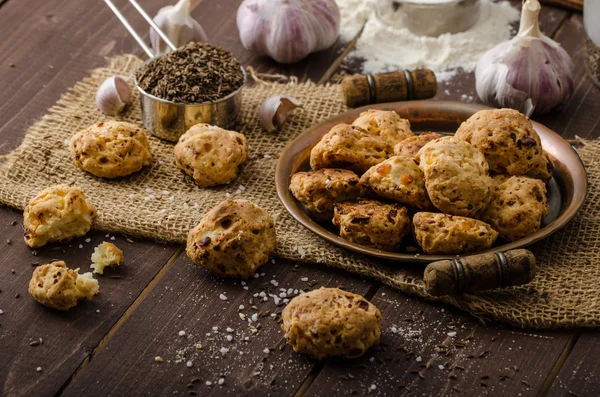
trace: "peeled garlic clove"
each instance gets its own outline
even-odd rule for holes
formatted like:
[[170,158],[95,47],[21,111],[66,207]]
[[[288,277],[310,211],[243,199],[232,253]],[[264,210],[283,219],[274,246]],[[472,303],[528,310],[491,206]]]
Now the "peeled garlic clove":
[[280,129],[290,112],[298,107],[302,107],[302,103],[293,97],[285,96],[272,96],[263,102],[259,110],[259,121],[262,128],[268,132],[274,132]]
[[122,112],[122,111],[127,105],[131,103],[131,90],[125,78],[121,76],[115,76],[107,79],[101,84],[96,93],[96,104],[99,110],[103,113],[110,116],[115,116]]
[[[153,19],[156,23],[176,47],[180,47],[192,42],[200,41],[205,43],[208,39],[203,27],[195,20],[191,16],[191,0],[181,0],[173,6],[168,6],[161,8]],[[150,38],[153,51],[156,56],[169,52],[170,48],[167,45],[151,27],[150,29]]]

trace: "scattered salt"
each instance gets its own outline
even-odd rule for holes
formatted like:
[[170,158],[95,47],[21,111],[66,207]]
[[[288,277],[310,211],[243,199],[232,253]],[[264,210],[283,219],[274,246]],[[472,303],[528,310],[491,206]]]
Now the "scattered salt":
[[226,301],[227,301],[228,297],[223,294],[220,294],[219,297],[221,300]]
[[211,381],[207,381],[204,383],[208,386],[211,386],[212,384],[212,382]]
[[224,357],[230,350],[230,349],[225,347],[221,347],[220,352]]
[[114,238],[116,237],[112,236],[111,235],[110,240],[114,241],[116,239]]
[[259,314],[255,313],[251,316],[252,321],[255,322],[258,320],[258,315]]
[[149,188],[149,187],[145,189],[146,193],[152,193],[153,190],[151,189],[153,188]]
[[271,155],[267,154],[265,154],[264,157],[266,159],[270,159],[273,157]]
[[225,381],[225,380],[224,378],[220,378],[218,381],[219,386],[220,385],[223,385]]
[[240,305],[238,309],[240,310],[244,310],[245,306],[244,308],[244,305]]
[[86,238],[85,241],[87,243],[91,242],[91,238]]
[[179,336],[185,336],[186,334],[186,332],[182,330],[178,332]]
[[423,357],[419,356],[416,358],[416,362],[422,362],[422,358]]
[[163,195],[167,196],[171,193],[169,191],[165,190],[164,190],[160,193]]
[[2,315],[4,313],[3,310],[0,309],[0,315]]
[[80,249],[84,247],[83,246],[82,244],[78,244],[80,245],[78,246]]
[[214,332],[218,332],[218,326],[213,326],[212,329]]
[[269,354],[270,352],[271,351],[267,348],[266,348],[262,351],[266,354]]
[[42,367],[37,367],[36,370],[37,372],[41,372],[42,371]]
[[226,335],[226,340],[230,342],[232,341],[233,337],[232,335]]
[[455,337],[457,334],[457,332],[451,331],[453,332],[449,332],[446,334],[450,337]]
[[306,282],[309,280],[308,277],[303,277],[302,276],[301,281]]
[[229,193],[227,193],[225,194],[227,198],[230,198],[231,196],[231,194]]
[[135,198],[135,194],[130,194],[129,197],[130,199],[134,199]]
[[438,368],[441,370],[444,370],[445,369],[444,365],[440,364],[439,366],[438,364]]
[[231,333],[235,331],[231,328],[229,327],[228,327],[226,328],[226,332]]
[[190,368],[193,366],[193,362],[190,360],[191,361],[187,361],[186,365],[189,369]]

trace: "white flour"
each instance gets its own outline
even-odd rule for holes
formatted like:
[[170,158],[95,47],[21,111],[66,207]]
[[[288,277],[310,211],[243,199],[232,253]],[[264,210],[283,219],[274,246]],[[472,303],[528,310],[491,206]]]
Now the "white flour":
[[510,38],[513,33],[512,23],[518,20],[520,13],[506,1],[496,2],[489,0],[481,0],[481,17],[474,27],[465,32],[454,34],[444,34],[438,37],[427,37],[415,35],[402,25],[401,21],[394,21],[395,27],[386,25],[379,21],[375,14],[375,0],[336,0],[341,12],[341,38],[345,41],[351,41],[364,24],[364,30],[349,58],[364,59],[363,73],[373,73],[425,67],[434,70],[439,81],[444,81],[452,77],[459,68],[468,71],[474,70],[478,60],[485,52],[497,44]]

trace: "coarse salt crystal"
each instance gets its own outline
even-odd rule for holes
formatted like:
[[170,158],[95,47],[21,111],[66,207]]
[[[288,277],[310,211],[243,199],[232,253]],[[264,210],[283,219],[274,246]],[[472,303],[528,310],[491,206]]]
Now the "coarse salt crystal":
[[241,194],[241,190],[239,189],[235,191],[234,194],[236,195],[240,195]]
[[301,281],[306,282],[309,280],[308,277],[303,277],[302,276]]
[[286,305],[289,301],[289,299],[285,298],[284,300],[283,298],[283,303],[286,303]]
[[218,332],[218,326],[213,326],[212,329],[213,331]]
[[65,139],[64,142],[65,145],[68,146],[70,145],[70,141],[69,139]]
[[2,315],[4,313],[3,310],[0,309],[0,315]]
[[244,308],[244,305],[240,305],[238,309],[240,310],[244,310],[245,306]]
[[395,327],[391,327],[390,330],[393,334],[396,334],[398,331],[399,330]]
[[162,165],[164,164],[164,161],[163,160],[159,160],[159,164]]
[[116,239],[114,238],[116,237],[112,236],[111,235],[110,240],[114,241]]
[[259,314],[255,313],[251,316],[252,321],[255,322],[258,320],[258,315]]
[[266,354],[269,354],[270,352],[271,351],[267,348],[266,348],[262,351]]
[[264,302],[267,302],[268,301],[268,297],[265,296],[263,299]]
[[220,352],[224,357],[230,350],[230,349],[225,347],[221,347]]
[[274,318],[275,317],[278,315],[275,313],[271,313],[270,316]]
[[226,193],[225,195],[228,199],[229,197],[230,199],[231,195],[230,193]]
[[220,128],[217,126],[211,125],[207,128],[210,130],[216,130]]
[[416,362],[422,362],[422,358],[423,357],[419,356],[416,358]]
[[279,295],[280,298],[286,298],[287,296],[288,295],[284,292],[281,292]]
[[267,294],[263,291],[259,293],[259,296],[264,298],[266,295]]
[[227,153],[231,153],[232,151],[232,149],[228,147],[229,148],[226,148]]
[[370,387],[371,390],[375,390],[376,389],[376,385],[374,384],[373,383]]
[[108,234],[106,234],[105,237],[107,238],[111,235]]
[[223,294],[220,294],[219,297],[221,300],[226,301],[227,301],[228,297]]
[[255,274],[254,275],[253,277],[256,279],[259,278],[259,274],[257,273]]
[[145,189],[146,193],[152,193],[153,190],[151,189],[153,188],[149,188],[149,187]]
[[248,286],[244,286],[243,289],[245,290],[249,290],[249,287]]
[[212,384],[212,382],[211,381],[207,381],[204,383],[208,386],[211,386]]
[[174,196],[170,196],[169,199],[169,201],[173,202],[175,198]]
[[267,154],[265,154],[264,157],[266,159],[270,159],[273,157],[271,155]]
[[457,334],[457,332],[453,331],[452,332],[448,332],[447,335],[450,337],[455,337]]
[[239,186],[239,190],[244,191],[246,190],[245,186],[241,185]]
[[82,244],[78,244],[80,245],[78,246],[80,249],[84,247],[83,246]]
[[155,195],[151,194],[147,197],[151,200],[153,200],[157,197]]
[[235,331],[231,328],[229,327],[228,327],[226,328],[226,332],[231,333]]
[[276,287],[278,286],[278,282],[275,280],[271,280],[270,283]]
[[91,238],[86,238],[85,241],[87,243],[91,242]]
[[42,368],[41,367],[37,367],[36,370],[37,372],[41,372],[42,370]]
[[187,361],[186,365],[189,369],[190,368],[193,366],[193,362],[190,360],[191,361]]
[[135,198],[135,194],[130,194],[129,197],[130,199],[134,199]]
[[150,201],[150,199],[148,196],[143,199],[146,201]]
[[299,253],[301,257],[301,259],[305,257],[306,256],[306,252],[302,247],[298,247],[297,250],[298,254]]
[[178,335],[181,336],[185,336],[186,334],[186,332],[182,330],[180,331],[179,331]]
[[444,370],[445,369],[444,365],[440,364],[439,366],[438,364],[438,368],[441,370]]
[[287,291],[287,295],[289,295],[293,294],[294,290],[291,288],[290,287]]
[[233,337],[232,335],[226,335],[226,340],[230,342],[232,341]]
[[331,180],[327,179],[325,182],[326,185],[330,185],[331,184]]
[[375,358],[374,357],[370,357],[369,360],[369,362],[374,362],[375,360]]
[[245,281],[241,281],[241,285],[243,286],[247,284]]
[[220,378],[218,382],[219,385],[223,385],[225,381],[225,380],[224,378]]
[[279,297],[275,296],[273,297],[274,303],[275,305],[279,305],[279,304],[281,301]]
[[167,196],[171,193],[169,191],[165,190],[164,190],[160,193],[163,195]]

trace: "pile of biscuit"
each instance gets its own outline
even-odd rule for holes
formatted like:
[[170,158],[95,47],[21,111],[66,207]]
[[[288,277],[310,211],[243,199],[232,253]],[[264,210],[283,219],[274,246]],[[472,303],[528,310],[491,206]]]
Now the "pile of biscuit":
[[332,222],[338,228],[341,237],[354,243],[385,251],[397,251],[412,245],[411,235],[426,254],[464,254],[490,249],[498,237],[506,241],[516,241],[538,231],[548,211],[546,184],[552,177],[552,164],[530,120],[520,112],[510,109],[496,109],[477,112],[460,126],[453,137],[434,133],[412,134],[409,121],[392,111],[370,110],[362,113],[352,124],[340,124],[332,128],[311,151],[310,162],[312,171],[292,174],[289,189],[315,221]]

